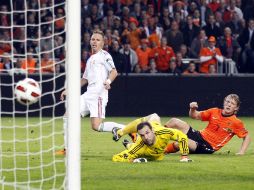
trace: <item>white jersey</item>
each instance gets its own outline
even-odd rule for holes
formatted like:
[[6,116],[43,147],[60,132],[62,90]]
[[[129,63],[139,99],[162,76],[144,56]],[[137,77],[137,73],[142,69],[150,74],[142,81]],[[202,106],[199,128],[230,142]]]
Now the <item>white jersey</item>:
[[91,94],[102,97],[108,97],[108,90],[105,89],[104,83],[107,79],[111,70],[115,68],[115,66],[113,60],[111,56],[108,52],[104,50],[101,50],[95,54],[92,55],[88,60],[86,65],[86,69],[83,75],[83,79],[84,78],[88,81],[87,92],[85,93]]

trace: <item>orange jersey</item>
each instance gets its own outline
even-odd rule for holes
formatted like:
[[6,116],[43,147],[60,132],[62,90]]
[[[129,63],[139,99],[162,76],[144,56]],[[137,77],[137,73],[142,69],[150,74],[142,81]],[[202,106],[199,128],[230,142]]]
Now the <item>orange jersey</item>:
[[22,61],[22,65],[21,68],[28,71],[28,73],[35,73],[36,64],[36,60],[34,59],[27,59]]
[[223,116],[222,114],[222,110],[218,108],[213,108],[203,111],[201,111],[201,117],[202,121],[209,121],[209,123],[207,127],[201,131],[201,134],[204,139],[205,140],[212,146],[214,150],[218,150],[222,147],[235,135],[236,135],[240,138],[244,138],[248,133],[249,132],[245,129],[243,124],[241,120],[236,117],[235,115],[229,116]]
[[[209,49],[211,48],[206,47],[202,48],[200,52],[200,56],[213,56],[214,53],[216,53],[216,54],[221,56],[222,55],[220,49],[218,48],[214,48],[213,50]],[[213,58],[209,60],[202,63],[200,63],[200,66],[199,71],[203,73],[208,73],[209,71],[209,65],[213,64],[216,65],[217,63],[217,62],[216,58]]]
[[138,57],[138,61],[139,59],[138,63],[142,69],[144,69],[148,68],[149,64],[149,55],[151,51],[151,48],[147,47],[145,51],[140,48],[137,48],[136,52]]
[[152,33],[149,37],[148,35],[148,39],[150,43],[150,44],[154,43],[157,45],[155,46],[160,46],[160,40],[159,36],[155,33]]
[[141,31],[138,29],[137,29],[133,31],[130,31],[128,35],[128,39],[130,40],[130,44],[132,49],[135,50],[140,46],[140,35]]
[[8,44],[4,44],[2,48],[0,50],[0,55],[4,54],[4,53],[12,51],[11,50],[11,46]]
[[54,62],[51,60],[43,60],[42,58],[41,63],[41,71],[42,73],[47,72],[53,73],[55,71]]
[[63,29],[65,26],[65,21],[62,17],[62,19],[60,19],[56,21],[55,22],[55,27],[58,29]]
[[169,63],[171,58],[176,56],[175,55],[175,54],[172,48],[168,46],[164,48],[160,47],[156,47],[156,48],[152,50],[151,55],[151,57],[155,58],[156,66],[156,68],[160,71],[164,71],[168,69],[169,69]]

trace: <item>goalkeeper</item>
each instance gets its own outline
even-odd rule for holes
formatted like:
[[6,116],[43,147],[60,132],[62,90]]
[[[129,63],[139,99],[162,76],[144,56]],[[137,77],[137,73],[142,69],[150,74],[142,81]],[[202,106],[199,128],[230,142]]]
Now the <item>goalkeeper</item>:
[[113,156],[112,161],[117,162],[144,162],[148,160],[162,160],[164,157],[164,150],[170,140],[177,141],[179,145],[181,156],[180,162],[187,162],[192,161],[188,157],[189,150],[188,147],[188,140],[186,135],[180,131],[175,129],[166,128],[162,125],[161,125],[159,117],[155,113],[148,116],[135,120],[130,123],[124,128],[120,130],[114,127],[113,132],[114,136],[118,135],[119,138],[114,140],[118,140],[120,138],[117,132],[121,133],[122,135],[130,133],[137,132],[139,135],[135,143],[129,143],[127,139],[124,140],[123,143],[127,150],[125,150],[120,153]]

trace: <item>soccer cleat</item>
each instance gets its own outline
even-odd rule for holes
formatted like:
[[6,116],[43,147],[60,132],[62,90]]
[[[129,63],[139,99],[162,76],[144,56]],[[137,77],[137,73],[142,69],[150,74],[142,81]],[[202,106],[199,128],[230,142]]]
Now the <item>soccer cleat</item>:
[[133,143],[135,143],[137,139],[137,133],[130,133],[129,135],[131,138]]
[[65,155],[66,153],[66,149],[65,148],[63,149],[58,151],[57,150],[55,154],[58,155]]
[[121,128],[114,127],[112,130],[113,138],[114,141],[118,141],[121,137],[122,136],[118,135],[117,131]]
[[130,143],[128,139],[124,139],[122,143],[127,150],[127,145]]

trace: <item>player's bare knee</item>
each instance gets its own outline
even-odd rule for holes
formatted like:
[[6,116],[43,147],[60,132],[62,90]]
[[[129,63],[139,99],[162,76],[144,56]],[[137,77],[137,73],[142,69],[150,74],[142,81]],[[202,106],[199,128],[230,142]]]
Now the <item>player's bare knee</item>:
[[157,113],[154,113],[148,116],[148,121],[154,121],[161,122],[160,118]]
[[187,133],[189,129],[189,125],[184,121],[181,120],[177,118],[173,118],[171,119],[167,122],[165,126],[169,128],[174,128],[180,130],[184,133],[186,134]]
[[178,123],[178,119],[176,118],[171,118],[165,125],[166,127],[171,128],[176,128],[176,127]]

